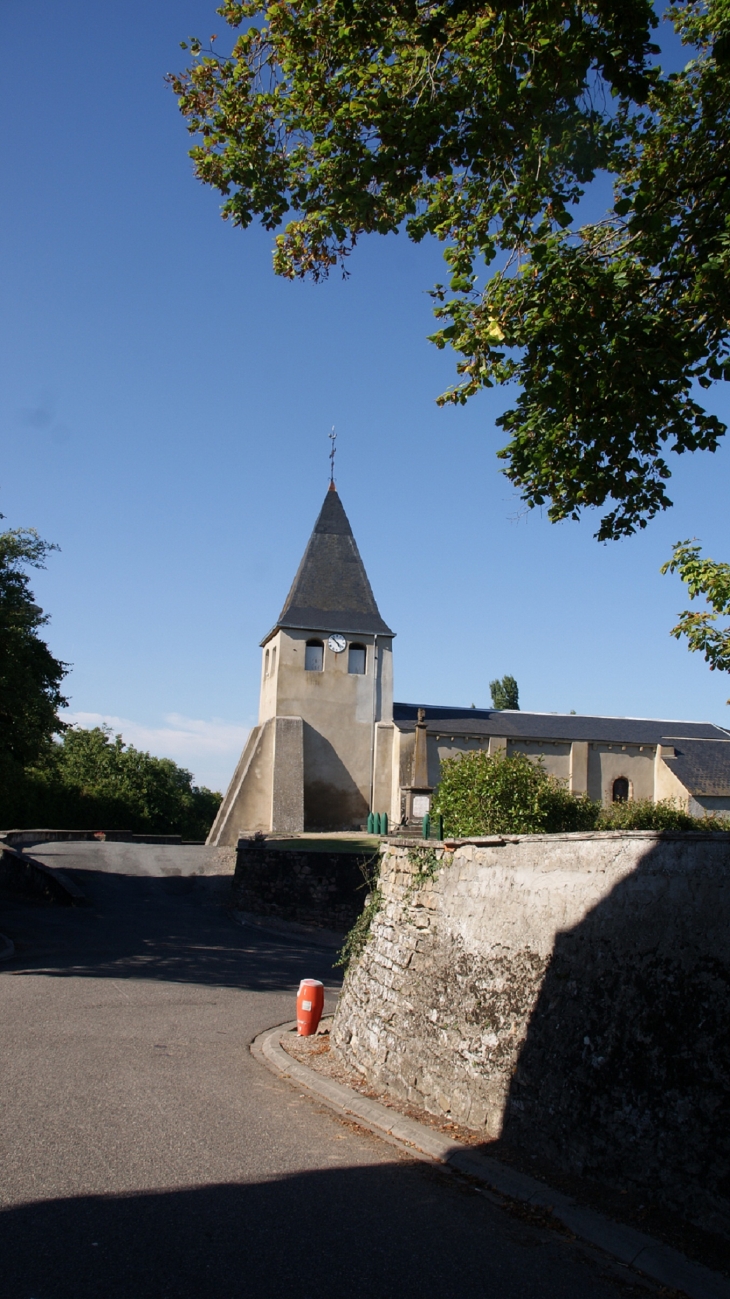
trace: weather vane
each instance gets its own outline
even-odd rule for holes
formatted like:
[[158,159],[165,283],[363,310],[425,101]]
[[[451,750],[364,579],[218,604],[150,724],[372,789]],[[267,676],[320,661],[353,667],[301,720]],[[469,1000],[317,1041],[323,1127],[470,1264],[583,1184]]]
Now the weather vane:
[[329,454],[330,466],[330,486],[334,488],[334,467],[336,451],[336,441],[337,435],[335,430],[335,426],[332,426],[332,432],[328,435],[331,443],[331,449]]

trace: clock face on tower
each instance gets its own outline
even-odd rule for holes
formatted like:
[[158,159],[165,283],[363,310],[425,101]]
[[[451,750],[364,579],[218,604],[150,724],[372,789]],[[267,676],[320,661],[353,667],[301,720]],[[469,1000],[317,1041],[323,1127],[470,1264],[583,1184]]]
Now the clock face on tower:
[[327,643],[330,650],[338,654],[342,652],[346,647],[346,642],[345,637],[341,634],[337,633],[330,636]]

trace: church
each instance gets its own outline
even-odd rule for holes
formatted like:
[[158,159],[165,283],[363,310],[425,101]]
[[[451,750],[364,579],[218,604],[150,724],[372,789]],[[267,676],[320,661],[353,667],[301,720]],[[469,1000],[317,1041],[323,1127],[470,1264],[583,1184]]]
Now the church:
[[259,719],[249,736],[209,836],[208,844],[225,847],[257,832],[276,835],[364,829],[369,812],[387,813],[390,826],[417,825],[428,811],[444,759],[471,752],[521,753],[538,760],[573,792],[606,802],[629,799],[673,799],[692,814],[730,813],[730,732],[713,724],[393,703],[393,629],[382,619],[340,496],[332,480],[279,619],[262,641]]

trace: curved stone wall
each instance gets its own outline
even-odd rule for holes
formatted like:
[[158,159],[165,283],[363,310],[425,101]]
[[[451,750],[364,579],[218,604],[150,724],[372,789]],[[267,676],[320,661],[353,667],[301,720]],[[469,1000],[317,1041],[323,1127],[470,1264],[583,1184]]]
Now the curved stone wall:
[[371,1084],[507,1143],[532,1150],[563,1168],[619,1185],[647,1188],[654,1197],[712,1228],[730,1227],[730,835],[658,835],[648,831],[486,839],[436,848],[390,845],[383,857],[380,886],[384,897],[365,950],[346,980],[333,1025],[332,1047],[366,1075]]

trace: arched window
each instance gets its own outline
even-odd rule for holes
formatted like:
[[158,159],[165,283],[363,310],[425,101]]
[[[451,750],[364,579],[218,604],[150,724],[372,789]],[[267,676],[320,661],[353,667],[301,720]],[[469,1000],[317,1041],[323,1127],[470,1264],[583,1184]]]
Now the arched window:
[[351,644],[349,648],[348,661],[348,673],[361,675],[366,673],[366,650],[365,646],[358,644]]
[[306,643],[305,654],[305,670],[310,671],[321,672],[323,668],[324,646],[322,641],[318,640],[311,640]]
[[264,673],[265,677],[269,677],[269,664],[270,658],[269,649],[267,648],[265,652],[264,669]]
[[613,802],[625,802],[629,800],[630,789],[629,780],[625,777],[620,777],[613,781],[613,787],[612,792]]
[[274,676],[276,671],[276,662],[277,652],[276,647],[273,647],[271,657],[271,675]]

